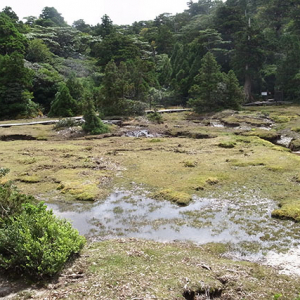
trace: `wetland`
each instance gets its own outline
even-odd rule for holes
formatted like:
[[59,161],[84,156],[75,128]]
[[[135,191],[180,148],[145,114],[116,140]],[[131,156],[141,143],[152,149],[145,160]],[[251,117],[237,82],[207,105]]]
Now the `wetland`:
[[[196,115],[191,112],[164,114],[162,124],[153,123],[142,117],[123,120],[121,126],[112,125],[110,134],[95,136],[84,136],[79,128],[66,128],[55,132],[52,125],[34,125],[0,128],[0,167],[10,168],[10,173],[2,178],[3,182],[12,180],[21,192],[33,195],[40,201],[44,201],[55,214],[72,222],[73,226],[89,239],[89,244],[73,267],[66,270],[62,277],[68,284],[64,286],[58,282],[51,285],[62,298],[74,298],[91,293],[102,299],[201,299],[272,299],[277,293],[283,299],[296,299],[299,293],[300,246],[300,156],[296,154],[300,149],[300,107],[292,106],[260,107],[239,111],[226,111],[214,114]],[[47,298],[54,290],[46,286],[42,291],[30,290],[33,298]],[[83,288],[77,280],[71,281],[68,275],[82,271],[85,276]],[[14,290],[13,297],[23,297]],[[92,278],[98,278],[98,287],[95,282]]]

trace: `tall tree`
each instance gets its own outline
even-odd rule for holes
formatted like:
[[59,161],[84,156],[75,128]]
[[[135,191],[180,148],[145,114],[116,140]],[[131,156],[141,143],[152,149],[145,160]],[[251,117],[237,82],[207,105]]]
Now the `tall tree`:
[[33,97],[29,90],[31,86],[33,75],[32,71],[24,67],[24,58],[20,53],[14,52],[10,55],[0,56],[0,118],[12,118],[18,116],[26,116],[31,114],[30,110],[32,105],[30,101]]
[[36,24],[45,27],[64,27],[68,26],[64,19],[58,11],[53,7],[45,7],[40,15],[38,20],[36,20]]
[[55,97],[55,99],[51,105],[51,107],[50,111],[48,115],[52,117],[71,117],[75,115],[77,110],[77,104],[70,94],[69,90],[65,83],[61,83],[59,87],[59,89]]
[[25,37],[20,33],[13,22],[10,17],[8,17],[4,12],[0,13],[0,55],[4,55],[13,53],[15,51],[24,54],[27,41]]
[[114,29],[113,23],[109,16],[105,14],[101,19],[101,24],[97,24],[94,29],[94,31],[95,35],[99,35],[103,38],[104,38],[109,35],[113,34],[115,31],[115,27]]
[[220,72],[220,67],[217,63],[212,53],[208,52],[202,59],[201,67],[198,74],[194,80],[195,84],[190,88],[190,94],[194,97],[189,102],[190,105],[195,108],[196,112],[213,110],[217,109],[220,105],[219,101],[220,97],[220,84],[223,80],[221,70]]

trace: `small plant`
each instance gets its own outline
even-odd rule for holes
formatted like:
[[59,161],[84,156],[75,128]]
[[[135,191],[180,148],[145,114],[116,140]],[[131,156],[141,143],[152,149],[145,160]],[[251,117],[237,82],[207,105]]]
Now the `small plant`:
[[149,120],[153,122],[158,124],[162,124],[163,123],[163,119],[161,114],[157,112],[153,112],[155,113],[151,113],[147,115],[148,120]]
[[222,142],[217,145],[222,148],[226,148],[231,149],[229,148],[234,148],[236,144],[235,142]]
[[7,168],[0,168],[0,178],[4,176],[8,173],[9,173],[10,170]]
[[273,298],[275,300],[277,300],[282,297],[282,294],[278,293],[274,295]]
[[82,121],[79,121],[75,119],[71,118],[66,118],[59,120],[54,126],[53,128],[56,130],[59,130],[63,128],[68,128],[78,126],[82,124]]

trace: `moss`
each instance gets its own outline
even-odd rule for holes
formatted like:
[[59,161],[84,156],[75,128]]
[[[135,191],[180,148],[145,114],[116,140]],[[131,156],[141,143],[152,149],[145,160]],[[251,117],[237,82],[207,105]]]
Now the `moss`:
[[291,121],[291,117],[285,116],[277,116],[273,115],[272,118],[273,121],[277,123],[287,123]]
[[169,189],[165,189],[153,194],[153,196],[155,199],[162,200],[167,200],[175,203],[181,206],[185,206],[189,204],[192,199],[192,198],[189,194],[182,192],[174,191]]
[[280,134],[275,131],[270,130],[270,131],[258,129],[256,130],[241,133],[242,135],[249,136],[256,136],[262,139],[272,142],[274,142],[280,138]]
[[87,201],[92,201],[96,200],[99,196],[99,191],[98,187],[94,184],[84,184],[80,182],[66,182],[63,184],[59,185],[58,190],[59,190],[64,194],[69,194],[75,197],[76,200]]
[[183,163],[185,167],[196,167],[197,163],[198,162],[190,161],[184,161]]
[[274,210],[271,215],[273,216],[271,217],[282,219],[291,219],[297,222],[300,222],[300,201],[296,202],[292,201],[292,203],[287,203],[289,204],[284,205],[279,209]]
[[259,166],[264,166],[265,164],[265,163],[261,161],[257,161],[253,160],[248,161],[232,160],[233,161],[229,161],[232,166],[241,167]]
[[229,148],[234,148],[236,144],[235,142],[229,141],[227,142],[222,142],[218,144],[219,147],[223,148],[227,148],[231,149]]
[[300,139],[295,139],[294,141],[293,139],[290,145],[290,149],[293,151],[300,151]]
[[39,176],[36,176],[32,175],[34,176],[24,175],[26,176],[21,176],[17,179],[20,181],[26,183],[37,183],[41,182],[41,178],[37,177]]

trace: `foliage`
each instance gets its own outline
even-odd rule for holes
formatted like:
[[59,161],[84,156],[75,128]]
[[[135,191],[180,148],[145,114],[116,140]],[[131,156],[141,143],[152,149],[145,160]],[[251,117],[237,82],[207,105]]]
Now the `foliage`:
[[[9,219],[10,218],[19,215],[22,211],[23,210],[22,205],[26,203],[33,203],[36,201],[33,197],[22,194],[17,191],[15,186],[14,186],[10,183],[6,183],[8,184],[0,185],[0,228],[4,226],[4,225]],[[1,176],[4,176],[8,171],[2,168],[1,169]]]
[[81,122],[75,119],[71,118],[66,118],[59,120],[54,126],[53,128],[56,130],[62,129],[63,128],[67,128],[74,127],[82,124],[81,123]]
[[[79,236],[78,231],[72,228],[71,224],[54,216],[52,211],[47,210],[47,206],[42,203],[36,204],[37,202],[33,197],[19,193],[11,183],[0,184],[0,268],[18,275],[27,275],[31,277],[38,278],[48,276],[52,276],[59,272],[70,257],[81,250],[85,242],[84,237]],[[0,168],[0,177],[4,176],[9,170],[5,168]]]
[[33,97],[28,89],[30,88],[33,76],[33,72],[25,67],[24,64],[23,56],[16,52],[14,52],[10,55],[0,56],[0,104],[1,108],[0,113],[0,118],[13,118],[19,116],[31,116],[38,109],[30,101]]
[[21,213],[13,218],[10,218],[0,230],[0,267],[8,271],[12,271],[18,274],[22,274],[37,278],[56,275],[59,272],[70,257],[80,251],[84,245],[85,239],[79,235],[77,230],[73,229],[70,223],[64,220],[60,220],[54,216],[52,211],[47,210],[47,206],[42,203],[34,205],[28,203],[23,205]]
[[163,123],[163,119],[161,113],[155,112],[153,113],[149,113],[147,116],[147,118],[151,121],[159,124]]
[[0,55],[12,54],[14,51],[18,51],[20,53],[24,54],[25,48],[27,42],[25,37],[19,32],[14,23],[9,16],[3,12],[1,13],[0,14]]
[[220,72],[220,67],[217,63],[213,55],[209,52],[202,58],[202,65],[197,76],[196,76],[194,80],[196,84],[193,85],[190,92],[193,97],[188,103],[198,112],[203,111],[213,111],[227,108],[238,109],[243,99],[243,94],[241,89],[239,86],[237,78],[232,70],[227,74],[229,75]]
[[38,20],[36,20],[35,24],[45,27],[63,27],[67,26],[67,24],[64,20],[64,19],[58,11],[53,7],[45,7],[40,15]]
[[104,38],[109,35],[114,33],[115,31],[115,27],[114,29],[113,23],[109,16],[105,14],[101,19],[101,24],[97,24],[94,29],[95,36],[96,35],[98,35]]
[[60,117],[71,117],[75,115],[77,110],[77,104],[75,100],[72,97],[68,88],[65,83],[61,83],[58,91],[55,97],[55,101],[51,104],[51,108],[49,112],[49,116]]
[[34,39],[30,41],[29,42],[29,43],[27,51],[26,59],[32,62],[46,62],[50,60],[51,56],[52,55],[50,51],[43,41],[39,39]]
[[102,121],[96,114],[94,106],[93,101],[90,95],[86,95],[84,111],[84,116],[83,116],[85,121],[83,125],[82,126],[83,130],[91,134],[100,134],[108,132],[109,130],[108,126],[103,123]]

